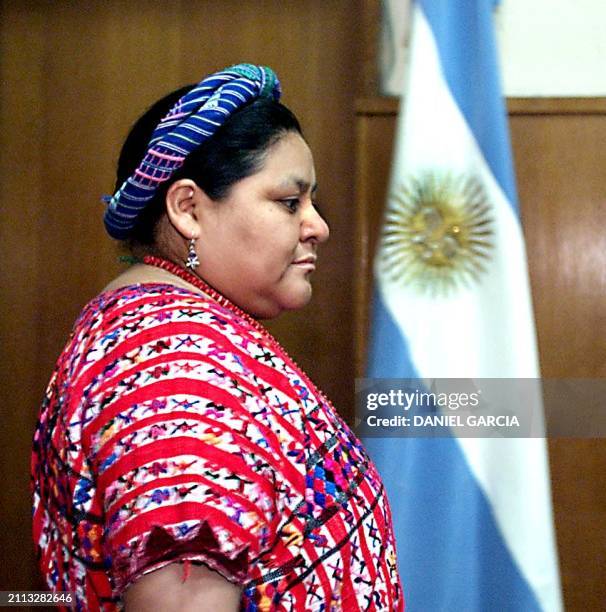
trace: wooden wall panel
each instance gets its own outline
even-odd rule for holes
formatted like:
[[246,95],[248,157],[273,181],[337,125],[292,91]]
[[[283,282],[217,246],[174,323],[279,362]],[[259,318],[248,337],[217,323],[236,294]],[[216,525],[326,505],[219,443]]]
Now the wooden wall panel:
[[606,377],[606,344],[596,330],[606,328],[606,311],[603,306],[606,298],[606,224],[606,109],[592,114],[547,112],[543,114],[513,114],[511,124],[522,211],[523,225],[528,236],[528,258],[532,263],[532,276],[541,355],[542,371],[546,377]]
[[[509,100],[509,113],[523,225],[526,242],[539,345],[542,375],[547,378],[605,378],[606,348],[601,333],[605,326],[606,278],[606,173],[606,99]],[[604,439],[558,439],[549,441],[554,513],[566,609],[579,612],[602,609],[606,598],[606,586],[603,575],[606,564],[606,444]],[[364,361],[372,259],[386,195],[397,110],[397,99],[375,98],[359,100],[357,107],[357,133],[356,194],[358,231],[356,265],[356,369],[361,373]]]
[[369,307],[371,300],[372,276],[372,259],[376,250],[391,165],[394,131],[394,123],[397,110],[397,100],[386,98],[361,99],[357,106],[356,145],[356,250],[355,263],[356,267],[355,340],[355,372],[358,377],[363,376],[366,356],[366,346],[368,335]]
[[[606,328],[606,185],[606,100],[543,100],[525,107],[512,104],[511,128],[523,224],[526,239],[541,361],[542,375],[547,378],[606,378],[606,344],[600,332]],[[606,445],[604,439],[588,440],[553,439],[549,441],[555,521],[561,564],[563,589],[568,610],[601,609],[606,601],[606,585],[603,576],[606,565]]]
[[284,101],[298,115],[315,156],[320,202],[331,226],[332,240],[321,250],[313,303],[303,311],[289,314],[270,324],[276,335],[346,415],[350,414],[353,395],[353,170],[354,101],[361,77],[357,60],[361,26],[357,0],[237,0],[176,2],[104,0],[81,0],[69,2],[3,0],[0,4],[2,146],[1,150],[0,235],[2,287],[2,419],[1,472],[0,589],[29,588],[35,583],[30,528],[28,466],[32,429],[43,390],[77,312],[119,269],[116,248],[103,231],[101,195],[112,190],[118,150],[130,126],[147,106],[172,89],[232,63],[246,61],[273,66],[283,82]]
[[[38,270],[36,265],[42,249],[38,241],[40,223],[36,214],[43,199],[42,175],[44,162],[38,143],[41,137],[42,116],[41,89],[43,42],[43,21],[39,13],[33,12],[27,16],[17,15],[11,20],[11,28],[0,28],[0,83],[11,83],[11,87],[3,87],[0,99],[1,142],[0,147],[0,183],[3,196],[0,208],[0,266],[2,298],[0,302],[0,419],[1,423],[0,466],[0,590],[32,588],[33,570],[30,519],[31,514],[28,490],[29,448],[34,420],[33,407],[39,402],[40,391],[36,386],[38,295],[36,289]],[[22,50],[18,56],[8,51],[17,46]]]

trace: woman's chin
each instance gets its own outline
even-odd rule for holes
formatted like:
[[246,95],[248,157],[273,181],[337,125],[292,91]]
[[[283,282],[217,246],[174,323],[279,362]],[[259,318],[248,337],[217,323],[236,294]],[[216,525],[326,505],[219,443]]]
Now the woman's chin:
[[297,301],[294,301],[288,305],[284,307],[284,311],[294,311],[302,309],[306,307],[310,303],[311,299],[311,293],[306,299],[302,299]]
[[301,309],[308,305],[312,296],[312,288],[310,283],[305,280],[305,283],[290,291],[286,292],[276,297],[276,299],[269,301],[255,313],[256,318],[267,319],[275,318],[285,311],[292,311]]
[[303,308],[308,305],[312,297],[312,287],[310,281],[304,281],[305,284],[298,288],[290,294],[286,304],[283,310],[297,310]]

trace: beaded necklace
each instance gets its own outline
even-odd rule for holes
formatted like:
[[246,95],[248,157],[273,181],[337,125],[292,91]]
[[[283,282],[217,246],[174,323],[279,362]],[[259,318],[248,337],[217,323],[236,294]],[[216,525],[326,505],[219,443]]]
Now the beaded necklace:
[[331,403],[309,378],[302,369],[274,337],[260,322],[231,302],[228,298],[212,287],[199,277],[173,262],[156,256],[145,255],[142,263],[162,269],[178,277],[199,289],[219,304],[247,322],[267,340],[276,353],[280,354],[284,361],[290,362],[291,366],[304,380],[308,387],[334,410]]
[[202,279],[184,268],[169,260],[147,254],[143,259],[144,264],[160,268],[178,277],[199,289],[222,306],[244,319],[263,335],[276,341],[271,335],[257,320],[237,306],[226,297],[208,284]]

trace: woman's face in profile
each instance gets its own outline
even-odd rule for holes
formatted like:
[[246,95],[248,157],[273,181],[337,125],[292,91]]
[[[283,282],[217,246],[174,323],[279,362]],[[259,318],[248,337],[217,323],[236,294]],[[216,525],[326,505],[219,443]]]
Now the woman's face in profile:
[[328,238],[329,232],[328,226],[315,208],[313,200],[316,186],[316,178],[312,154],[307,144],[298,133],[289,132],[269,148],[261,170],[235,184],[226,198],[209,207],[203,220],[198,245],[200,264],[197,273],[236,304],[256,317],[267,318],[277,316],[281,311],[302,308],[311,298],[310,276],[315,268],[317,246]]

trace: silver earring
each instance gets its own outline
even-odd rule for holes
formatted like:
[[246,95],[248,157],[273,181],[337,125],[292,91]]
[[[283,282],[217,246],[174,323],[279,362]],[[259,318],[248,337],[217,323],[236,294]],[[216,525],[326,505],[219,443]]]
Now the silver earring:
[[188,252],[188,256],[185,264],[187,268],[193,271],[197,268],[200,264],[196,251],[195,247],[195,243],[196,239],[192,237],[189,242]]

